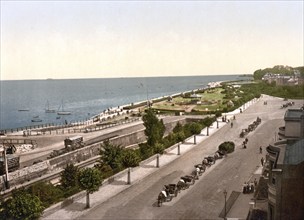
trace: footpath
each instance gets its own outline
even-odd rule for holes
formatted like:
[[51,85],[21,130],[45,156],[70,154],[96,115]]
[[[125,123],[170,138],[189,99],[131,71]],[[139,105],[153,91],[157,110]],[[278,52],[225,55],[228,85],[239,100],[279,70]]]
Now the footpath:
[[[90,195],[90,209],[85,209],[86,203],[86,192],[81,192],[69,198],[46,209],[43,214],[42,219],[74,219],[79,218],[93,208],[113,197],[123,191],[126,190],[133,185],[141,182],[141,180],[153,173],[158,171],[158,168],[170,163],[180,157],[184,153],[190,150],[199,143],[207,139],[211,135],[227,124],[227,122],[222,122],[222,118],[218,118],[209,128],[209,136],[207,136],[207,128],[203,129],[199,135],[196,135],[189,138],[183,143],[174,145],[166,150],[164,154],[158,156],[156,155],[146,160],[141,162],[139,166],[134,168],[125,170],[108,179],[104,180],[103,184],[98,191]],[[226,119],[231,121],[233,116],[240,113],[240,109],[236,109],[235,111],[225,114]],[[244,104],[241,108],[243,111],[256,102],[256,99]],[[237,212],[241,209],[235,210],[232,208],[231,212]],[[245,212],[248,213],[248,208]],[[128,177],[128,171],[130,175]],[[247,207],[248,203],[246,203]]]

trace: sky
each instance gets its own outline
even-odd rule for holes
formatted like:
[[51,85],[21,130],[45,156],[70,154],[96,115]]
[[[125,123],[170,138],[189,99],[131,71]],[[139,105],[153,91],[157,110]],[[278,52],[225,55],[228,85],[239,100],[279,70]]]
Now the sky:
[[297,1],[154,1],[29,1],[1,0],[1,41],[0,48],[1,59],[0,80],[7,80],[60,78],[92,78],[170,76],[209,75],[238,74],[253,74],[254,70],[281,65],[286,65],[294,67],[303,66],[303,41],[303,13],[304,7],[303,0]]

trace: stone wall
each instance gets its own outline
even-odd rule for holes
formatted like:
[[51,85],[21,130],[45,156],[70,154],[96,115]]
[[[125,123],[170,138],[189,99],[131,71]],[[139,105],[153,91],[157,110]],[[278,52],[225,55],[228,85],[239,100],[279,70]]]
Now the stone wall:
[[[35,164],[31,166],[23,168],[13,172],[9,173],[10,184],[11,188],[42,176],[43,175],[49,174],[57,170],[64,169],[67,164],[71,163],[75,164],[93,157],[99,154],[100,143],[96,143],[59,156],[40,163]],[[108,137],[113,136],[109,140],[112,144],[119,145],[126,147],[131,145],[135,145],[139,143],[144,142],[146,139],[144,132],[144,128],[135,132],[120,136],[116,136],[119,131],[116,133],[110,135]],[[179,121],[182,125],[186,123],[186,118],[182,118],[165,124],[166,129],[166,133],[170,133]],[[2,191],[6,188],[4,183],[5,177],[0,178],[0,190]],[[101,140],[105,140],[104,136],[99,138]],[[96,139],[93,141],[96,142]]]

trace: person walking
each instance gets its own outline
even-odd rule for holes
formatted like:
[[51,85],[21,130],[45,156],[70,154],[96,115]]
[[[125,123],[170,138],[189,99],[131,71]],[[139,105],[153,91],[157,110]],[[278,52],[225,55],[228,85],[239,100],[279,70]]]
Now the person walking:
[[261,145],[259,149],[260,153],[261,155],[262,153],[262,149]]
[[263,167],[264,163],[264,158],[262,156],[261,160],[261,164]]

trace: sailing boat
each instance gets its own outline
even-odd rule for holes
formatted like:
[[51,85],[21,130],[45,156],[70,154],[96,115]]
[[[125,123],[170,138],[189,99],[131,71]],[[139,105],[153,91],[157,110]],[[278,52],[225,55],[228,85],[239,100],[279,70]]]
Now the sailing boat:
[[57,115],[69,115],[72,113],[70,111],[66,111],[64,110],[63,101],[62,102],[62,103],[57,112]]
[[45,113],[55,113],[56,111],[57,110],[51,109],[49,107],[49,103],[47,100],[46,106]]

